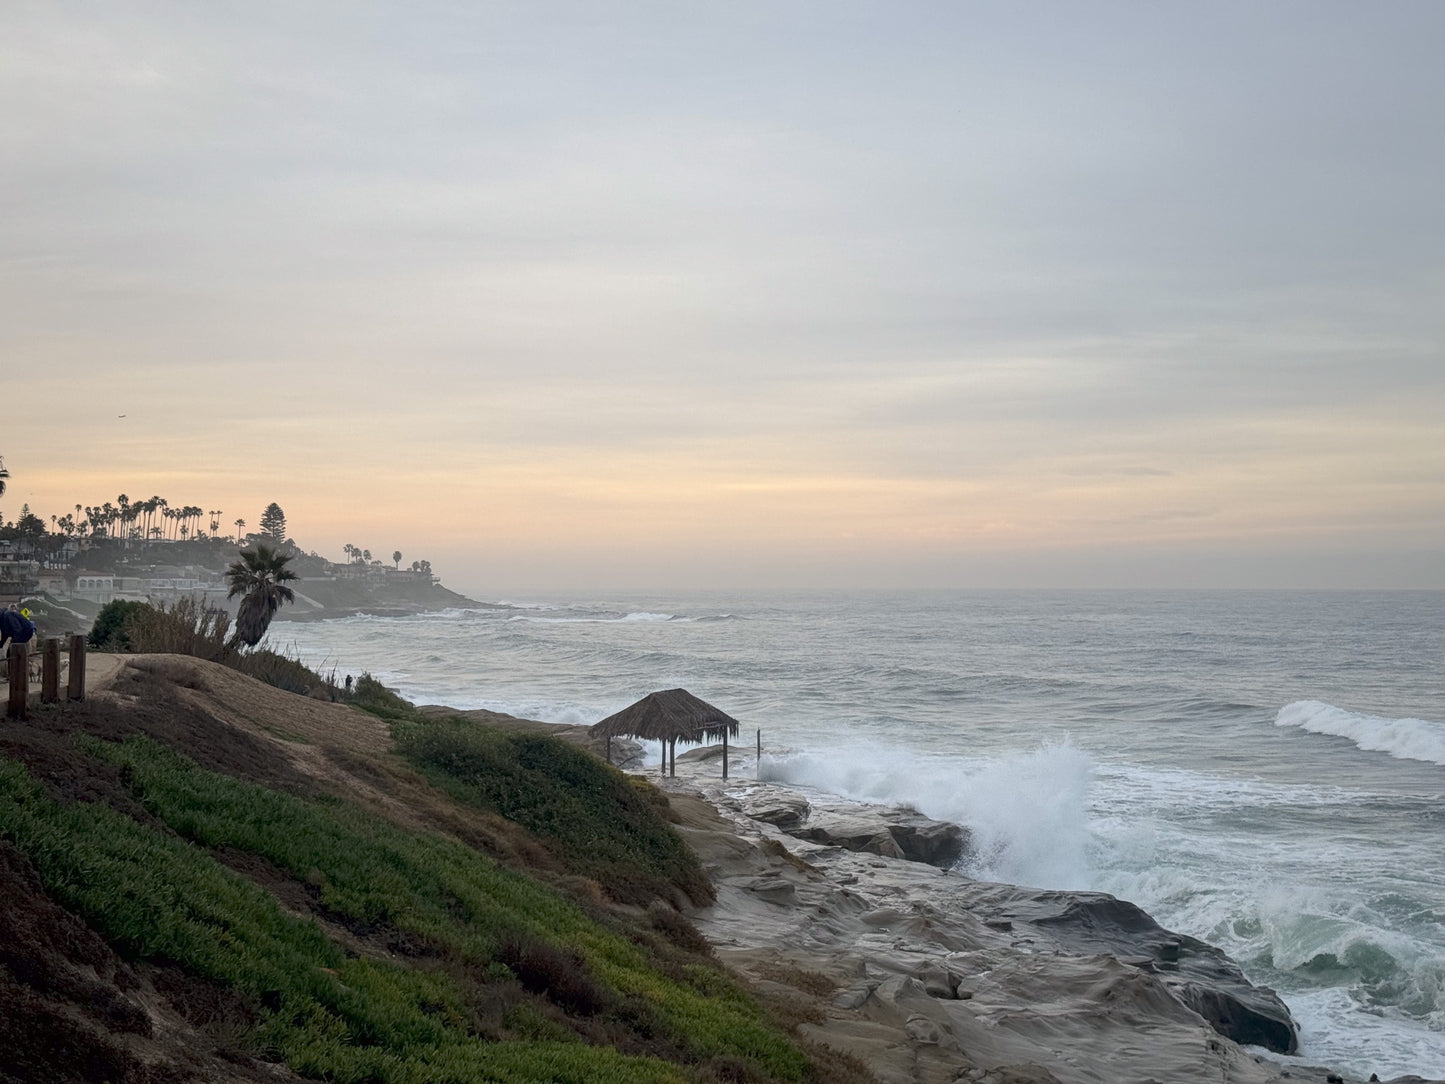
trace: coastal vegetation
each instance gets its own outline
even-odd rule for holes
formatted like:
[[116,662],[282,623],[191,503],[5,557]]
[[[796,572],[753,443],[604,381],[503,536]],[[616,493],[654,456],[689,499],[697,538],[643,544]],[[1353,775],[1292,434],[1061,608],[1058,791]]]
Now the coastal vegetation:
[[660,816],[667,805],[653,786],[621,775],[590,754],[546,735],[512,733],[481,727],[460,718],[434,719],[401,715],[393,726],[399,749],[434,784],[465,804],[502,815],[540,837],[573,871],[596,881],[616,900],[643,906],[681,891],[683,903],[705,904],[712,901],[712,890],[695,857]]
[[[347,708],[265,691],[202,660],[225,641],[185,609],[148,607],[123,616],[117,628],[135,644],[190,632],[195,660],[149,655],[125,671],[114,696],[50,708],[9,729],[0,750],[0,878],[17,863],[60,907],[101,937],[128,979],[102,997],[86,995],[113,1033],[150,1035],[148,1018],[129,989],[181,983],[208,1006],[194,1045],[233,1067],[279,1061],[306,1078],[355,1082],[795,1082],[867,1079],[854,1064],[801,1043],[721,967],[678,907],[711,899],[699,862],[667,822],[661,793],[557,738],[492,731],[456,716],[424,714],[363,674]],[[35,1050],[51,986],[16,999],[19,945],[0,951],[0,1040],[23,1052]],[[126,1042],[92,1030],[73,1039],[69,1064],[126,1064]],[[295,765],[324,763],[349,782],[299,774]],[[341,714],[320,731],[303,721],[321,710]],[[52,937],[33,951],[55,953],[69,940]],[[385,747],[345,738],[384,733]],[[236,730],[237,711],[253,729]]]
[[[318,803],[207,771],[144,736],[120,742],[82,740],[81,749],[118,768],[127,788],[160,825],[143,825],[102,805],[68,805],[46,798],[24,769],[11,762],[0,767],[0,818],[51,889],[131,959],[167,959],[241,994],[257,1013],[248,1044],[308,1076],[337,1080],[559,1080],[678,1081],[688,1077],[661,1052],[701,1059],[728,1052],[744,1056],[777,1080],[802,1080],[805,1059],[717,969],[701,963],[657,971],[644,948],[593,921],[564,897],[445,838],[404,833],[380,819],[337,803]],[[271,895],[207,855],[207,851],[252,855],[315,892],[319,910],[364,936],[377,931],[444,966],[418,969],[343,950],[317,924],[287,915]],[[584,1020],[645,1026],[659,1038],[654,1055],[626,1057],[607,1047],[585,1044],[563,1021],[569,1011]],[[510,985],[541,995],[538,1003],[506,997]]]

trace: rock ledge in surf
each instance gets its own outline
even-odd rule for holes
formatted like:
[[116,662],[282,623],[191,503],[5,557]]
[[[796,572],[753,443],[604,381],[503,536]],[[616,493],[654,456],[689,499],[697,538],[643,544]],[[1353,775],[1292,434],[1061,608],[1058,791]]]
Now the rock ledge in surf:
[[919,862],[945,869],[954,867],[968,850],[970,836],[967,830],[956,824],[934,820],[912,810],[886,807],[836,808],[811,806],[802,824],[791,825],[770,821],[795,837],[824,845],[838,846],[851,851]]
[[1059,946],[1073,952],[1106,954],[1158,976],[1179,1000],[1203,1017],[1216,1031],[1241,1044],[1261,1046],[1282,1054],[1298,1053],[1298,1032],[1288,1008],[1272,989],[1252,984],[1228,954],[1197,939],[1167,931],[1135,904],[1102,893],[1042,891],[1013,903],[1005,912],[1008,919],[1044,929]]

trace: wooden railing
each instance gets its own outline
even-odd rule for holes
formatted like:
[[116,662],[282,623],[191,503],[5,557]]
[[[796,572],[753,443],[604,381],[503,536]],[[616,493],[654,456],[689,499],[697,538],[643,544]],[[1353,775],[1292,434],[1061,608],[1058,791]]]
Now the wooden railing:
[[[30,657],[27,644],[11,643],[6,658],[9,691],[6,714],[8,718],[23,719],[28,718]],[[60,638],[49,638],[42,643],[40,653],[40,700],[42,704],[58,702],[60,698],[61,642]],[[67,699],[75,701],[83,701],[85,692],[86,638],[83,634],[73,634],[69,637]]]

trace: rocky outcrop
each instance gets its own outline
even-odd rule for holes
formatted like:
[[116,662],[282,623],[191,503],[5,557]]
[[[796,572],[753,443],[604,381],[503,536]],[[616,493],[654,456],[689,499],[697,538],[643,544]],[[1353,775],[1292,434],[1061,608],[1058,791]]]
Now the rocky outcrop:
[[952,869],[963,858],[969,847],[970,835],[966,828],[950,822],[937,821],[907,810],[892,810],[887,817],[889,829],[903,857],[912,861],[921,862],[943,869]]
[[850,851],[924,863],[948,870],[958,863],[968,849],[969,835],[967,830],[955,824],[933,820],[911,810],[876,807],[858,807],[843,809],[813,806],[800,824],[792,824],[770,821],[795,837],[824,845],[841,847]]
[[765,784],[752,787],[740,798],[740,810],[752,820],[772,825],[788,832],[801,826],[807,820],[810,810],[810,802],[798,793]]
[[1367,1078],[1268,1058],[1257,1047],[1293,1052],[1298,1040],[1288,1010],[1271,990],[1252,986],[1229,957],[1201,942],[1166,930],[1135,905],[1099,893],[1049,891],[980,881],[887,854],[901,848],[891,828],[914,814],[810,806],[805,821],[784,832],[773,821],[790,825],[800,806],[777,785],[724,784],[713,777],[667,780],[675,808],[686,807],[678,825],[701,858],[717,890],[716,903],[691,915],[723,961],[790,1003],[811,1022],[800,1029],[809,1038],[861,1059],[881,1084],[1049,1084],[1115,1084],[1119,1081],[1229,1080],[1234,1084],[1361,1084]]
[[1075,952],[1107,954],[1159,977],[1179,1000],[1199,1014],[1218,1032],[1242,1044],[1260,1046],[1286,1055],[1298,1052],[1298,1032],[1288,1009],[1272,989],[1251,984],[1237,964],[1221,951],[1200,940],[1166,931],[1138,906],[1102,893],[1040,892],[1008,909],[1014,922],[1025,921],[1044,931],[1062,947]]
[[883,818],[868,812],[837,812],[813,809],[803,824],[785,830],[795,837],[826,846],[838,847],[857,853],[870,854],[890,858],[902,858],[902,853]]

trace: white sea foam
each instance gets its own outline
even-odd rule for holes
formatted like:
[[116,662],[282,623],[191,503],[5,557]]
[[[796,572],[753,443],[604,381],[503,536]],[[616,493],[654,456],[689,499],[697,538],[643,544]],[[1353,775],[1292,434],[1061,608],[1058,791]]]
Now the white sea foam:
[[1422,1029],[1418,1023],[1384,1008],[1363,1009],[1348,989],[1331,986],[1294,993],[1289,999],[1289,1007],[1300,1028],[1301,1056],[1275,1059],[1302,1065],[1322,1063],[1364,1077],[1374,1072],[1382,1080],[1410,1073],[1436,1075],[1440,1061],[1440,1044],[1437,1031]]
[[1445,765],[1445,724],[1414,718],[1392,719],[1348,711],[1320,701],[1307,700],[1290,703],[1278,712],[1275,723],[1279,727],[1296,727],[1314,733],[1348,738],[1362,750],[1386,753],[1395,758]]
[[517,614],[509,617],[508,621],[520,621],[547,624],[616,624],[621,623],[687,621],[693,620],[688,618],[680,618],[670,613],[632,612],[621,616],[603,616],[553,617],[535,616],[531,614]]
[[764,758],[762,777],[866,802],[911,805],[928,816],[965,825],[973,834],[973,855],[967,871],[978,878],[1049,888],[1084,888],[1089,882],[1088,790],[1094,767],[1088,756],[1066,741],[984,760],[924,757],[908,750],[870,748],[830,751],[826,756],[806,753]]

